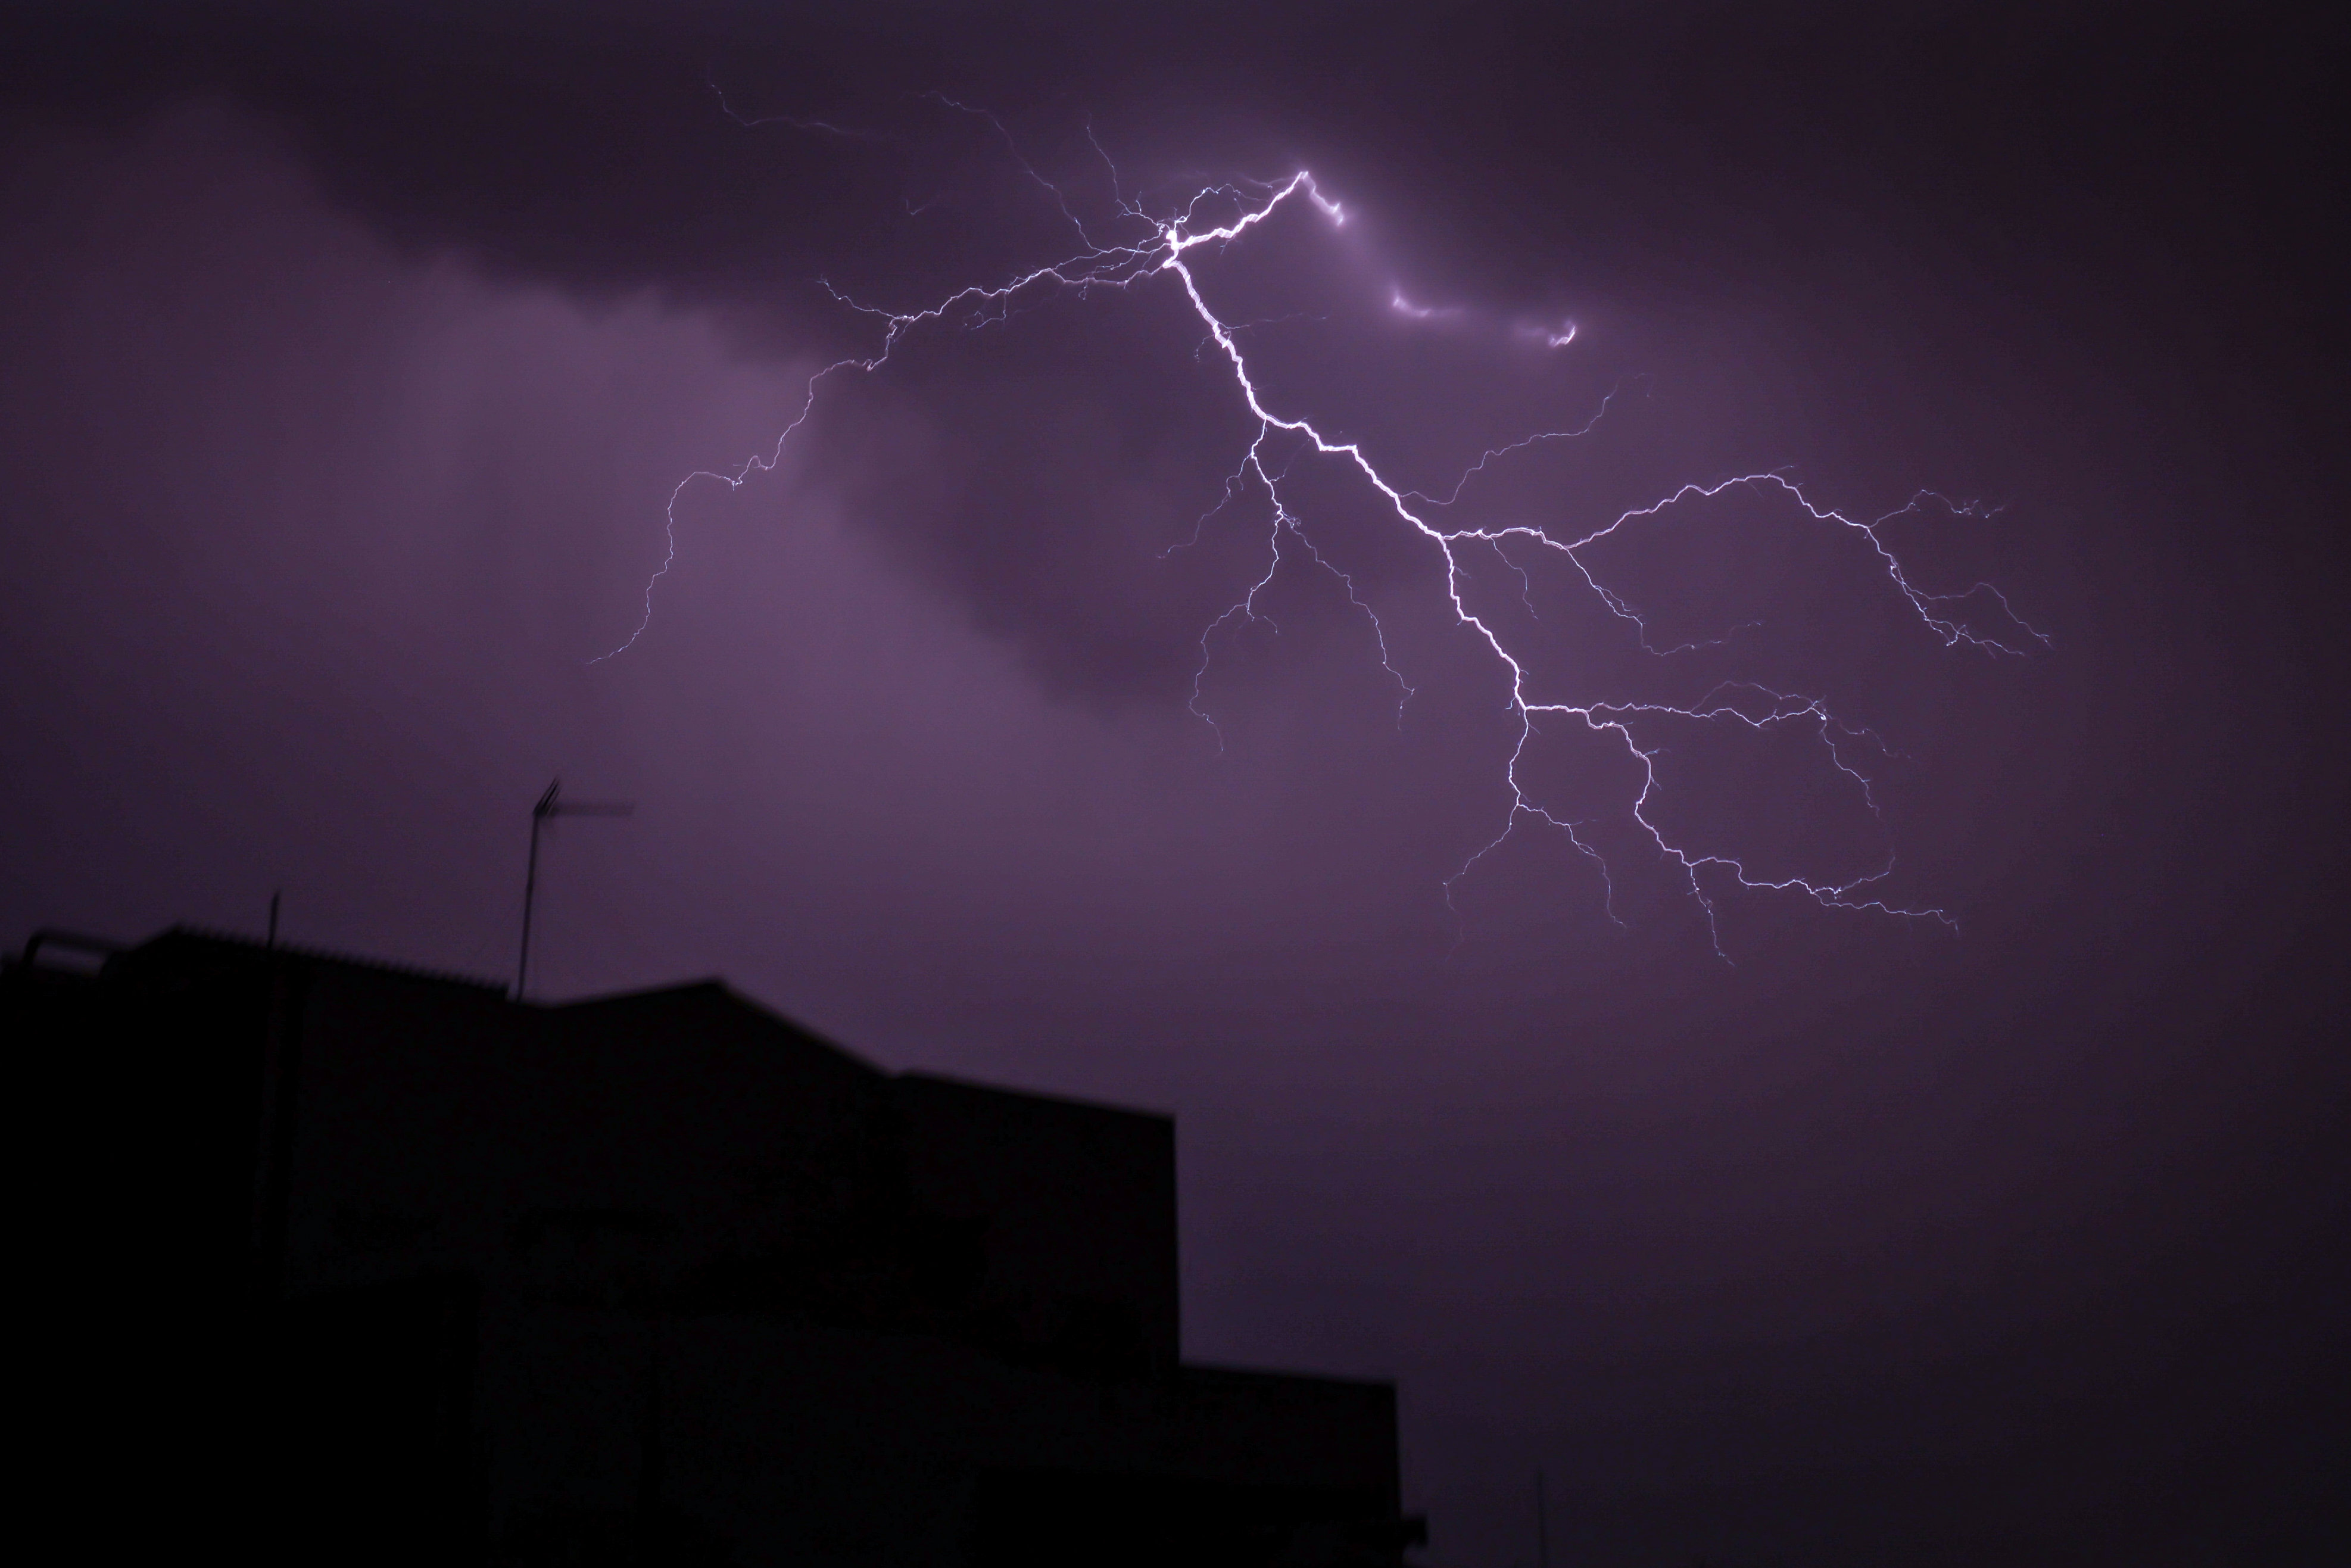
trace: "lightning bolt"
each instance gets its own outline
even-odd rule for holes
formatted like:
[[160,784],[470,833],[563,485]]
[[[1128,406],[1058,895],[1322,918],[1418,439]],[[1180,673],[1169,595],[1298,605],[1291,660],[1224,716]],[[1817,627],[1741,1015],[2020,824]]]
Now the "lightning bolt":
[[[1502,770],[1510,802],[1495,836],[1468,854],[1442,887],[1449,909],[1455,886],[1523,827],[1555,831],[1599,871],[1609,916],[1622,925],[1610,863],[1581,832],[1591,821],[1561,816],[1531,796],[1520,772],[1529,747],[1545,725],[1578,726],[1616,746],[1637,768],[1640,785],[1624,809],[1705,915],[1714,953],[1725,962],[1711,875],[1745,889],[1807,897],[1825,908],[1865,912],[1957,927],[1945,909],[1889,903],[1873,892],[1895,869],[1891,851],[1875,872],[1841,882],[1753,874],[1740,859],[1678,843],[1653,816],[1662,743],[1641,733],[1656,720],[1808,733],[1870,812],[1883,820],[1869,776],[1849,758],[1862,747],[1887,754],[1875,732],[1844,723],[1820,696],[1726,682],[1690,706],[1630,701],[1537,701],[1526,661],[1465,598],[1464,549],[1488,548],[1518,573],[1530,612],[1532,584],[1506,546],[1563,558],[1612,616],[1629,624],[1641,650],[1660,657],[1721,642],[1655,647],[1644,615],[1593,572],[1586,553],[1616,532],[1684,504],[1742,491],[1783,497],[1812,522],[1863,538],[1922,629],[1947,646],[2016,657],[2051,640],[2022,620],[1998,588],[1980,581],[1957,592],[1933,592],[1917,584],[1883,536],[1886,526],[1934,502],[1958,516],[1989,515],[1925,490],[1898,510],[1865,521],[1818,504],[1781,473],[1743,474],[1708,485],[1689,484],[1575,538],[1537,524],[1455,528],[1442,520],[1471,479],[1516,452],[1589,433],[1607,412],[1608,401],[1580,428],[1529,434],[1484,452],[1440,497],[1391,482],[1359,442],[1335,439],[1303,414],[1274,408],[1253,378],[1239,336],[1250,323],[1227,323],[1208,303],[1194,267],[1197,258],[1235,246],[1289,205],[1310,207],[1336,227],[1348,214],[1304,169],[1275,181],[1234,178],[1205,184],[1157,213],[1125,193],[1117,168],[1088,126],[1087,138],[1110,174],[1116,238],[1100,238],[1072,207],[1066,191],[1036,170],[997,115],[934,93],[935,104],[987,122],[1029,180],[1050,195],[1079,245],[1070,256],[992,284],[971,284],[915,309],[890,309],[861,302],[820,278],[824,292],[844,309],[872,318],[881,330],[876,351],[835,361],[810,375],[799,409],[771,445],[730,471],[697,470],[677,482],[665,509],[667,554],[645,586],[643,616],[628,639],[590,664],[627,653],[651,625],[654,588],[676,560],[676,501],[694,483],[710,479],[737,490],[755,475],[774,471],[831,378],[880,371],[909,334],[932,328],[974,330],[1002,323],[1033,298],[1173,283],[1232,372],[1234,390],[1256,428],[1205,523],[1253,490],[1270,502],[1264,570],[1203,631],[1189,707],[1225,741],[1202,700],[1217,633],[1235,622],[1266,620],[1258,601],[1291,559],[1332,575],[1371,627],[1383,667],[1396,684],[1399,720],[1415,690],[1395,665],[1382,622],[1352,578],[1322,555],[1284,491],[1290,465],[1272,461],[1268,445],[1280,438],[1350,466],[1384,511],[1436,554],[1451,614],[1506,674],[1516,737]],[[2022,635],[2012,642],[1975,630],[1961,605],[1985,596]],[[1573,323],[1517,327],[1514,335],[1559,350],[1574,340]],[[852,134],[826,122],[783,117],[749,120],[726,111],[746,127],[774,122],[833,139]],[[1454,313],[1416,306],[1394,289],[1390,308],[1416,321]]]

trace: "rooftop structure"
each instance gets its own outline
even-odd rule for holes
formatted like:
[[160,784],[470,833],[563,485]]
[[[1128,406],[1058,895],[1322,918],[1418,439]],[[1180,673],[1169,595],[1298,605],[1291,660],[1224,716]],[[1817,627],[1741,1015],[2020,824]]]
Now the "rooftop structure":
[[1168,1117],[878,1069],[713,981],[555,1006],[517,1004],[495,985],[175,928],[135,948],[38,936],[0,978],[0,1019],[62,1130],[49,1168],[89,1213],[62,1226],[64,1333],[90,1372],[61,1402],[58,1427],[169,1521],[172,1538],[242,1542],[250,1555],[325,1561],[798,1564],[1396,1564],[1417,1523],[1401,1518],[1391,1385],[1186,1367],[1179,1359],[1174,1128]]

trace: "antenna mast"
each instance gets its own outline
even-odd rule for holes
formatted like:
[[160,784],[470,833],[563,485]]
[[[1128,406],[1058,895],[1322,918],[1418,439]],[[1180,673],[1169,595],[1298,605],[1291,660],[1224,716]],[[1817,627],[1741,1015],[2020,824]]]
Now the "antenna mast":
[[520,948],[514,998],[518,1002],[525,998],[536,884],[536,871],[541,828],[549,821],[559,816],[625,817],[632,814],[633,802],[565,801],[560,799],[559,777],[551,782],[531,810],[531,825],[522,920]]

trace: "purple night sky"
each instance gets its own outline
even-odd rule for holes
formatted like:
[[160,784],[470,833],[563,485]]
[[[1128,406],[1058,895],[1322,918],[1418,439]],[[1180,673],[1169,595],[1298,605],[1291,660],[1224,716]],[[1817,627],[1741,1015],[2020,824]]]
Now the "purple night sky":
[[[685,6],[56,7],[0,31],[1,942],[50,925],[139,938],[175,920],[255,933],[280,887],[289,940],[493,977],[512,972],[528,809],[544,785],[638,802],[630,821],[558,823],[544,858],[533,990],[557,998],[714,974],[877,1061],[1176,1113],[1189,1357],[1400,1380],[1407,1494],[1444,1568],[1531,1563],[1531,1473],[1546,1471],[1560,1563],[2290,1561],[2339,1507],[2351,1176],[2343,1032],[2344,169],[2324,149],[2341,26],[2124,8],[1656,5],[1395,11],[863,6],[867,21],[713,0]],[[1774,471],[1864,521],[1929,490],[1997,512],[1920,510],[1883,531],[1922,587],[1994,582],[2047,647],[1972,597],[1966,622],[2030,651],[1999,657],[1930,632],[1855,535],[1752,486],[1620,529],[1583,563],[1648,622],[1653,654],[1560,555],[1463,547],[1464,600],[1525,653],[1538,701],[1697,703],[1726,681],[1821,696],[1855,727],[1879,813],[1804,732],[1657,718],[1656,822],[1762,879],[1887,877],[1861,896],[1947,911],[1959,929],[1707,881],[1715,923],[1626,814],[1639,779],[1622,745],[1563,721],[1529,743],[1520,780],[1607,862],[1534,823],[1447,883],[1510,821],[1508,680],[1447,608],[1440,554],[1332,463],[1292,462],[1283,497],[1383,630],[1405,704],[1364,610],[1293,544],[1257,608],[1201,638],[1268,564],[1263,487],[1207,519],[1253,432],[1230,370],[1170,275],[1116,290],[1025,293],[1004,321],[911,331],[878,372],[833,374],[775,470],[678,495],[675,556],[632,646],[678,479],[772,452],[821,366],[881,350],[883,325],[826,294],[909,310],[1074,253],[1050,178],[1097,234],[1117,226],[1092,126],[1132,200],[1310,168],[1347,224],[1297,202],[1194,267],[1270,402],[1364,447],[1399,484],[1442,495],[1490,446],[1592,424],[1489,464],[1447,526],[1539,524],[1572,539],[1690,483]]]

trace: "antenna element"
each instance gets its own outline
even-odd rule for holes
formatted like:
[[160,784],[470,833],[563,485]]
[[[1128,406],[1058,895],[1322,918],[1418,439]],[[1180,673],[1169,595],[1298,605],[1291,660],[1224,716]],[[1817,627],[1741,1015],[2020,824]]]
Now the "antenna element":
[[560,799],[559,777],[551,782],[531,810],[531,827],[523,911],[520,948],[514,999],[518,1002],[525,999],[540,831],[547,822],[559,816],[626,817],[632,813],[633,802],[565,801]]

